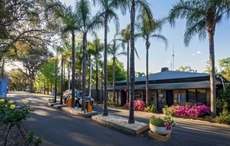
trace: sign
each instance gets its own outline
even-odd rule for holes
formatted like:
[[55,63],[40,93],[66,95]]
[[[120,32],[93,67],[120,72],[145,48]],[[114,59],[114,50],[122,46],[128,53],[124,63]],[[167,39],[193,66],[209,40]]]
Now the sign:
[[4,98],[6,98],[7,90],[8,82],[8,78],[3,78],[2,82],[0,84],[0,96]]

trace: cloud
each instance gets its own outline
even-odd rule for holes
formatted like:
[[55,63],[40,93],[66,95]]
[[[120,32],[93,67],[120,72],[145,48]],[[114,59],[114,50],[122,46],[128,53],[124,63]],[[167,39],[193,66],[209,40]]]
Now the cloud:
[[192,56],[195,56],[197,54],[193,53]]
[[195,53],[200,54],[201,54],[201,51],[198,51]]
[[167,61],[167,63],[171,63],[171,61]]

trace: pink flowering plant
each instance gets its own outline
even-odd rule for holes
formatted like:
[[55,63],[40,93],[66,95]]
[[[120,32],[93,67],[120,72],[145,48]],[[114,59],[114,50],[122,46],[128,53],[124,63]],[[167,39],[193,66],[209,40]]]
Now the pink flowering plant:
[[[145,110],[145,106],[146,106],[145,102],[144,102],[141,100],[134,100],[134,110],[140,111],[144,111]],[[126,106],[129,110],[130,107],[130,103],[127,103]]]
[[202,117],[210,114],[210,112],[211,112],[209,107],[205,105],[197,105],[195,104],[191,106],[187,105],[183,106],[176,105],[178,106],[171,106],[170,108],[173,114],[174,115],[181,116],[196,117]]

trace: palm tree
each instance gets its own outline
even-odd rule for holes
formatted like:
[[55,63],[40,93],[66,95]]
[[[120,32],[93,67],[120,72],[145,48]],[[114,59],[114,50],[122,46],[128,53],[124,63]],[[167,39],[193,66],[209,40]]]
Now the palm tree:
[[122,45],[125,46],[126,43],[127,50],[126,48],[127,52],[127,78],[126,91],[127,103],[129,100],[129,65],[130,65],[129,63],[130,59],[129,61],[130,53],[130,38],[131,40],[130,32],[131,26],[129,25],[128,24],[126,28],[121,30],[121,32],[117,33],[118,38],[119,36],[118,40],[122,41]]
[[[88,32],[92,32],[92,31],[101,27],[102,25],[103,27],[103,22],[102,18],[98,15],[96,15],[92,17],[91,15],[90,2],[87,0],[79,0],[81,1],[77,1],[76,4],[77,15],[79,19],[79,31],[83,34],[82,45],[83,43],[82,54],[82,67],[83,65],[82,72],[82,103],[85,103],[85,96],[86,74],[86,58],[87,40],[87,36]],[[85,104],[82,104],[82,109],[85,113]]]
[[134,56],[135,48],[134,36],[135,28],[134,29],[135,22],[136,10],[138,9],[141,14],[145,14],[150,21],[153,18],[151,10],[149,6],[149,3],[144,0],[129,0],[130,11],[131,29],[131,40],[130,57],[130,89],[131,93],[130,100],[129,118],[128,123],[130,123],[130,124],[135,122],[134,117],[134,105],[135,87],[135,54]]
[[101,58],[101,54],[100,53],[102,52],[103,48],[103,44],[101,43],[99,38],[97,34],[95,33],[92,34],[93,38],[93,40],[90,44],[89,42],[89,48],[91,48],[93,50],[92,55],[94,56],[96,67],[96,78],[95,76],[96,82],[96,95],[98,100],[100,99],[99,96],[99,76],[98,78],[99,74],[99,58]]
[[216,95],[215,70],[214,37],[216,25],[220,23],[224,16],[229,17],[230,15],[230,1],[222,0],[201,0],[197,1],[191,0],[186,0],[188,1],[181,0],[181,1],[174,5],[172,9],[170,10],[169,17],[170,22],[174,25],[175,23],[175,19],[178,18],[185,18],[187,21],[186,26],[186,30],[184,36],[184,42],[186,46],[188,46],[191,39],[197,34],[199,35],[199,39],[205,39],[208,33],[209,43],[209,51],[210,67],[211,73],[210,71],[210,76],[211,104],[210,102],[211,108],[211,112],[214,117],[216,114]]
[[107,116],[108,115],[107,102],[108,97],[107,90],[107,77],[108,79],[107,70],[107,50],[108,52],[107,44],[108,46],[107,41],[108,23],[113,17],[116,25],[117,31],[119,28],[119,23],[118,21],[119,19],[116,13],[115,12],[116,9],[121,8],[121,9],[124,15],[125,11],[126,5],[126,0],[93,0],[95,6],[96,1],[100,6],[102,10],[101,13],[102,18],[103,16],[104,22],[104,68],[104,90],[103,95],[104,99],[103,116]]
[[108,46],[109,50],[108,48],[108,53],[112,55],[113,65],[113,100],[115,103],[115,79],[116,63],[117,57],[121,55],[125,55],[128,53],[124,52],[124,50],[121,52],[119,52],[120,47],[121,49],[121,44],[117,44],[117,41],[115,37],[109,44]]
[[79,21],[76,10],[77,10],[76,8],[74,12],[72,9],[72,7],[64,5],[59,2],[58,4],[57,2],[57,7],[54,7],[55,17],[56,15],[57,19],[61,19],[62,24],[63,22],[64,27],[62,28],[62,32],[65,33],[69,33],[71,34],[72,42],[72,77],[72,102],[71,107],[74,108],[75,106],[75,71],[75,31],[79,30]]
[[162,26],[166,19],[158,20],[150,19],[149,21],[148,17],[147,17],[143,15],[139,15],[141,21],[138,25],[137,23],[137,28],[139,31],[139,37],[141,37],[145,40],[146,50],[146,104],[149,105],[149,99],[148,101],[149,95],[149,85],[148,87],[149,81],[148,77],[149,73],[148,62],[149,62],[148,57],[149,59],[149,49],[151,44],[150,42],[150,38],[154,38],[161,39],[165,44],[167,50],[167,45],[168,43],[167,38],[160,34],[156,34],[156,31],[160,31],[162,28]]

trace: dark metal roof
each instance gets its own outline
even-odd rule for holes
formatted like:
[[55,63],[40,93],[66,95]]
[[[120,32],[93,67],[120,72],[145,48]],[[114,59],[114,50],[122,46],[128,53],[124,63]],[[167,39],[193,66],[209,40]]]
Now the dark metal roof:
[[[153,84],[149,84],[149,89],[163,89],[167,90],[172,89],[195,89],[193,88],[200,89],[206,89],[210,87],[210,82],[208,81],[200,81],[198,82],[187,82],[171,83],[167,83]],[[146,87],[146,85],[135,85],[135,89],[145,89]],[[118,90],[122,90],[126,88],[126,86],[115,86],[115,89]],[[112,90],[112,88],[108,88],[108,90]]]
[[[166,80],[180,79],[193,78],[205,77],[209,77],[210,75],[206,73],[197,73],[189,72],[173,71],[162,71],[164,72],[159,72],[154,74],[150,74],[149,77],[149,81]],[[142,76],[142,77],[135,78],[135,82],[141,82],[146,81],[146,76]],[[124,83],[128,81],[124,80],[122,81],[115,82],[118,83]]]

